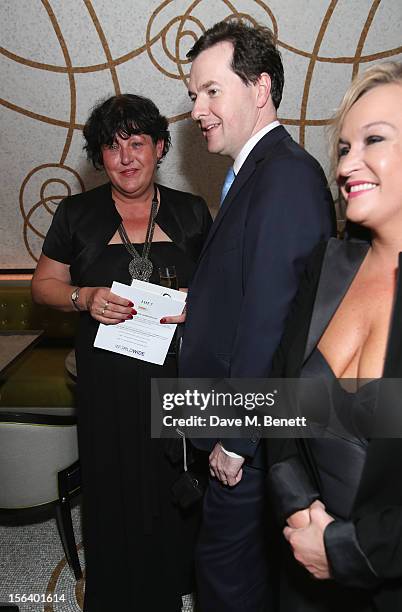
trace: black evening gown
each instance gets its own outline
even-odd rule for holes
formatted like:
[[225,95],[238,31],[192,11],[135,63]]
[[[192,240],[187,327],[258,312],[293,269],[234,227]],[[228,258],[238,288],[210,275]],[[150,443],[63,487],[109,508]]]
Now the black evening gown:
[[[170,490],[172,484],[179,476],[181,466],[172,466],[164,452],[164,440],[150,440],[150,377],[176,377],[176,356],[168,355],[164,365],[160,366],[92,347],[99,324],[87,313],[82,313],[76,348],[78,381],[79,445],[83,484],[83,523],[86,563],[85,612],[110,612],[114,610],[141,610],[177,612],[181,609],[181,595],[193,591],[192,555],[198,523],[198,509],[184,513],[173,503]],[[82,286],[110,286],[113,280],[129,284],[128,264],[131,258],[122,244],[113,244],[106,247],[84,274],[81,282]],[[196,264],[172,242],[154,242],[151,249],[151,259],[154,265],[151,282],[158,282],[158,266],[175,265],[180,287],[187,287]],[[136,247],[142,253],[142,244]]]
[[[351,512],[363,471],[369,442],[364,433],[369,431],[374,412],[379,382],[375,380],[361,386],[356,393],[349,392],[342,387],[320,351],[316,348],[302,369],[302,377],[325,380],[324,387],[317,385],[316,391],[324,389],[328,419],[324,431],[320,424],[320,437],[306,439],[310,464],[314,472],[321,499],[329,513],[335,518],[343,520],[350,520]],[[346,587],[332,580],[324,581],[315,580],[301,565],[296,563],[287,544],[283,548],[285,570],[282,574],[281,583],[280,612],[372,612],[376,611],[370,590]]]

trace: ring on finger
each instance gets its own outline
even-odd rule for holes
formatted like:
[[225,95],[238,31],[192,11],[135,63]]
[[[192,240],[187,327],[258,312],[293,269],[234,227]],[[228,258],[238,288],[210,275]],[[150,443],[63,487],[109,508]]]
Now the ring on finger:
[[104,316],[104,314],[107,308],[108,308],[109,302],[110,301],[106,301],[104,306],[101,311],[101,315]]

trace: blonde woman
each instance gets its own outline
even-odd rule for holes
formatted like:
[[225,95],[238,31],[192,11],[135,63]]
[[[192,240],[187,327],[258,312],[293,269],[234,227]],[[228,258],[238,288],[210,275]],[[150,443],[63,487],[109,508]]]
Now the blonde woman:
[[[369,438],[359,428],[358,423],[372,424],[379,412],[387,409],[379,400],[379,378],[402,378],[402,279],[400,274],[402,243],[402,64],[388,63],[372,67],[354,81],[345,96],[333,123],[333,146],[337,181],[346,204],[346,218],[369,232],[369,240],[331,240],[317,251],[300,289],[293,312],[274,362],[273,377],[323,377],[333,382],[331,403],[354,423],[346,437],[327,430],[324,437],[284,442],[279,450],[274,443],[267,445],[271,463],[270,480],[283,521],[288,554],[281,586],[281,612],[352,610],[356,612],[396,612],[402,608],[402,439],[376,439],[375,428]],[[343,392],[341,379],[355,380],[355,392]]]

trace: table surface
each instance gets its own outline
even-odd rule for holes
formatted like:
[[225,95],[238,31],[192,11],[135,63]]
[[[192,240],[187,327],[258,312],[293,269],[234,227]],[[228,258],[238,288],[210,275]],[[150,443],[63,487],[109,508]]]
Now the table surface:
[[39,340],[40,336],[45,332],[42,330],[25,330],[23,331],[0,331],[0,372],[2,372],[11,365]]

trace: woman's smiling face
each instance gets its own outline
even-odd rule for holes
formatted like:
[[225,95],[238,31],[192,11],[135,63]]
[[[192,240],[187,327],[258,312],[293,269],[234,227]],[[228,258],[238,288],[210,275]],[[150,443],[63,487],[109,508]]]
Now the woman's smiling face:
[[103,165],[115,191],[128,198],[134,198],[143,196],[148,191],[153,189],[153,182],[158,160],[160,159],[163,151],[164,141],[160,139],[155,145],[152,139],[148,134],[137,134],[131,135],[127,138],[123,138],[117,134],[112,145],[103,147]]
[[347,204],[346,215],[348,219],[366,226],[375,231],[382,228],[395,226],[399,219],[400,223],[399,228],[402,232],[402,84],[391,83],[378,86],[370,90],[355,102],[346,115],[340,132],[339,145],[339,158],[337,170],[337,180]]

